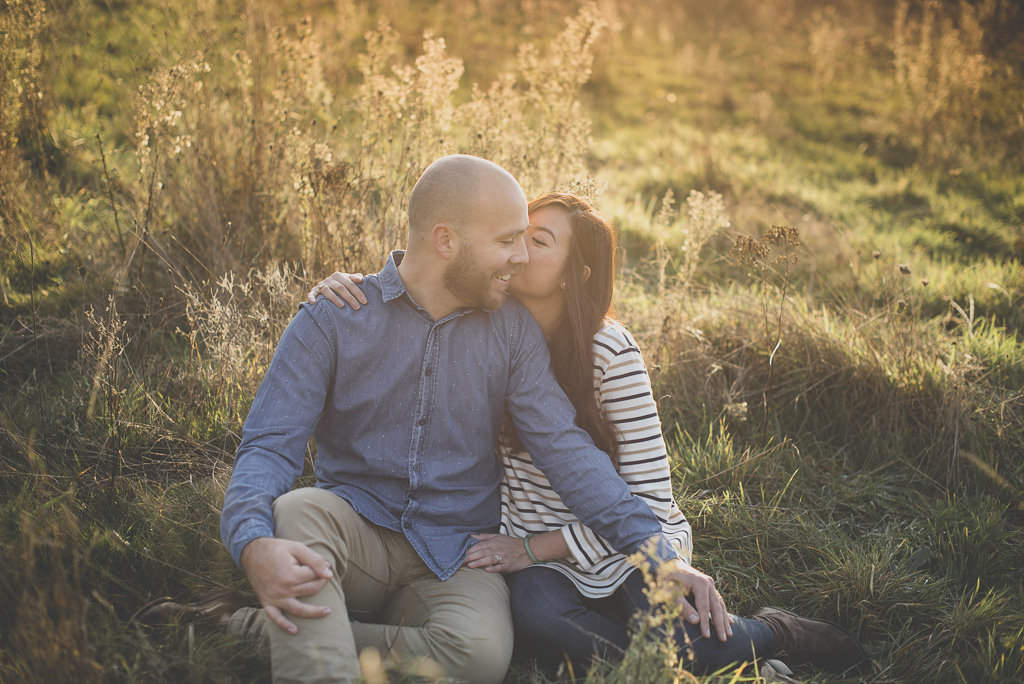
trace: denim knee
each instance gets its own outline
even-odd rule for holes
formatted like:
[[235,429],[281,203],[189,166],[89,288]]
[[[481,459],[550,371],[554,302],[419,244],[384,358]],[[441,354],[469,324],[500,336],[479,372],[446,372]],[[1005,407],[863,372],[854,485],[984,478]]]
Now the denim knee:
[[506,577],[510,590],[510,602],[514,624],[517,631],[539,639],[543,639],[551,636],[558,631],[555,627],[560,618],[568,611],[572,609],[572,604],[560,589],[559,577],[551,577],[552,574],[558,575],[557,571],[538,568],[528,568]]
[[567,656],[578,672],[584,672],[594,656],[612,660],[621,658],[629,639],[625,626],[610,620],[594,610],[594,606],[585,599],[568,577],[551,568],[529,568],[506,578],[511,589],[511,602],[517,642],[534,656],[549,664]]

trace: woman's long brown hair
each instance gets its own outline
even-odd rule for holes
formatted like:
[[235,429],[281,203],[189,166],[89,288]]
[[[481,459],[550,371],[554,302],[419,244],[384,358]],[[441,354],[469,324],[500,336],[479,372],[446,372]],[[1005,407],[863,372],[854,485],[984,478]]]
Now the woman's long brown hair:
[[[617,468],[618,462],[618,444],[616,430],[607,418],[595,393],[593,337],[603,326],[605,319],[613,315],[612,308],[616,246],[616,233],[610,222],[595,212],[591,205],[575,195],[562,193],[546,193],[529,202],[530,214],[543,208],[555,206],[565,210],[572,232],[568,257],[562,277],[565,284],[566,315],[548,341],[554,372],[557,380],[575,408],[577,425],[589,434],[598,448],[607,453]],[[512,438],[512,446],[522,448],[513,428],[508,436]],[[589,277],[584,277],[586,266],[590,269]]]

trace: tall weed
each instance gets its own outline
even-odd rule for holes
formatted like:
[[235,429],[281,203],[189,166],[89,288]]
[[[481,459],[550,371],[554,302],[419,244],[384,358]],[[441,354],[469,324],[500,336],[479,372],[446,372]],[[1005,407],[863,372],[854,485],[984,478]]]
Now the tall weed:
[[934,0],[925,0],[919,5],[920,19],[911,19],[909,0],[901,0],[897,3],[894,21],[894,88],[900,103],[899,117],[913,135],[922,163],[939,162],[948,166],[966,163],[970,157],[969,148],[979,146],[979,100],[982,82],[992,70],[982,49],[984,35],[979,14],[993,12],[994,2],[981,3],[978,8],[967,2],[959,2],[959,17],[954,17],[948,7]]

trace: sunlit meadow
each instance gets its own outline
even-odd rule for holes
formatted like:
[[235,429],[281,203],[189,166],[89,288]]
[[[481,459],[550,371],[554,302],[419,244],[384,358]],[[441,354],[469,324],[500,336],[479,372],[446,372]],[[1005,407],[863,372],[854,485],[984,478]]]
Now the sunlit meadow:
[[[616,310],[644,346],[669,446],[676,496],[695,530],[695,564],[713,576],[736,614],[770,604],[842,623],[868,646],[874,669],[861,682],[1020,682],[1024,675],[1024,11],[1008,0],[770,0],[678,1],[450,0],[242,1],[0,0],[0,603],[0,682],[269,682],[268,658],[199,628],[142,632],[125,624],[137,607],[158,596],[194,597],[210,587],[248,588],[219,540],[219,509],[246,413],[280,335],[311,282],[333,270],[373,272],[404,239],[407,196],[423,168],[441,154],[463,152],[491,158],[515,173],[529,196],[556,189],[585,194],[613,219],[622,236]],[[623,662],[587,673],[590,684],[758,681],[752,668],[694,677],[664,644],[638,639]],[[509,684],[555,681],[523,652],[512,663]],[[367,681],[414,681],[416,673],[376,671],[369,662]],[[823,673],[801,668],[801,681],[827,681]],[[307,485],[316,449],[309,445]]]

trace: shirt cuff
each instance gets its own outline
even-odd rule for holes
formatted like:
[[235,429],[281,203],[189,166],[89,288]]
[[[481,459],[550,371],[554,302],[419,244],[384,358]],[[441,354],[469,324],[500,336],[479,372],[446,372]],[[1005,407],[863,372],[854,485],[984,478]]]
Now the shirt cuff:
[[274,531],[254,521],[243,526],[230,542],[229,551],[237,566],[242,570],[241,559],[242,552],[247,544],[257,538],[264,537],[274,537]]
[[663,533],[652,537],[642,544],[637,551],[630,558],[630,562],[639,567],[653,573],[665,562],[676,559],[686,562],[681,556],[676,548]]

